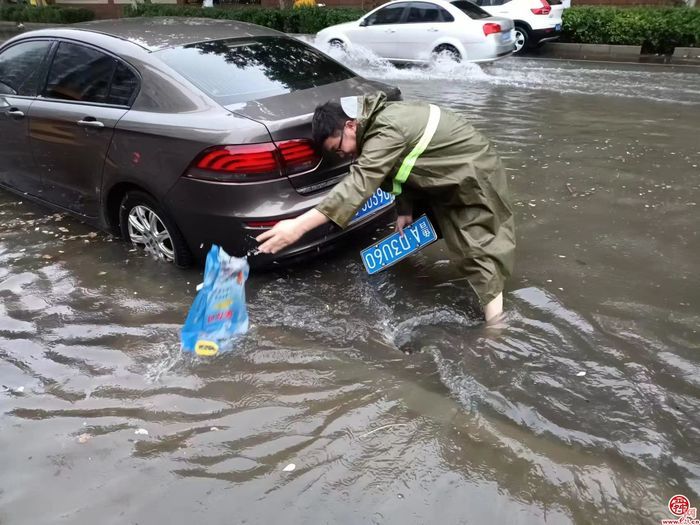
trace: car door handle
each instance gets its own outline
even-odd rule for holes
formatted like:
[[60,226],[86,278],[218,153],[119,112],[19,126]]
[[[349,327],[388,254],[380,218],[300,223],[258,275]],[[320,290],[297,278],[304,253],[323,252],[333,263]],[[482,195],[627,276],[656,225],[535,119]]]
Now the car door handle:
[[389,33],[394,33],[397,31],[393,29],[387,29],[386,32]]
[[12,107],[5,112],[7,116],[9,116],[17,119],[22,118],[25,116],[24,112],[16,108]]
[[430,28],[426,31],[433,32],[438,32],[438,29],[436,28]]
[[103,123],[99,121],[98,121],[92,117],[86,117],[82,120],[79,120],[77,123],[79,126],[93,128],[103,128],[105,127]]

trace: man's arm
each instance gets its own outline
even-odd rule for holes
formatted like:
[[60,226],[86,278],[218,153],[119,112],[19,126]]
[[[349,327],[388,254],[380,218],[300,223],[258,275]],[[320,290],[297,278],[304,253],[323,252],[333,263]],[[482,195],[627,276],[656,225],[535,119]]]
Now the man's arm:
[[261,244],[258,249],[263,253],[275,253],[287,246],[294,243],[306,233],[311,230],[330,221],[327,217],[315,209],[312,209],[293,219],[285,220],[279,222],[271,229],[259,235],[256,239]]
[[333,188],[326,198],[315,208],[293,219],[281,221],[270,230],[258,236],[256,240],[261,243],[259,250],[263,253],[276,253],[300,239],[307,232],[331,220],[342,227],[346,227],[356,212],[379,187],[384,179],[390,174],[407,147],[404,137],[397,129],[379,116],[373,127],[371,135],[366,137],[358,162],[351,166],[349,174]]
[[405,137],[395,126],[379,115],[372,127],[371,135],[366,136],[359,156],[356,163],[351,165],[349,174],[340,182],[336,185],[316,209],[342,228],[347,226],[357,211],[374,193],[388,176],[392,176],[399,159],[404,155],[408,146]]

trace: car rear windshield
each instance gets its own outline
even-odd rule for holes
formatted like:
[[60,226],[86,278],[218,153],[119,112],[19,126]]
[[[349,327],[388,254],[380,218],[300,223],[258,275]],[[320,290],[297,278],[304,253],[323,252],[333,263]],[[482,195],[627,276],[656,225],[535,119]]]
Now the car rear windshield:
[[203,42],[165,49],[156,53],[159,58],[202,90],[223,105],[245,102],[312,88],[355,77],[354,73],[310,46],[292,38],[278,37],[258,37],[242,39],[229,39]]
[[451,3],[472,19],[478,20],[490,17],[491,15],[483,9],[467,0],[456,0]]

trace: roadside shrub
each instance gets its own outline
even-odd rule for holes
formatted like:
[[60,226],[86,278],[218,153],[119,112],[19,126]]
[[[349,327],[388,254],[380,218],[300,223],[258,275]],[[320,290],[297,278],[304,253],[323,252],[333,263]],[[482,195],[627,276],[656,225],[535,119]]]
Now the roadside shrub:
[[40,7],[25,5],[13,5],[9,6],[0,6],[0,20],[18,22],[50,23],[61,24],[69,24],[93,20],[95,15],[91,10],[83,8],[75,8],[52,6],[44,6]]
[[326,27],[333,25],[358,19],[364,14],[364,10],[349,8],[306,7],[305,6],[285,9],[273,9],[253,7],[239,8],[202,8],[195,6],[184,6],[142,3],[135,6],[128,6],[125,11],[124,16],[132,17],[143,16],[172,16],[201,17],[234,20],[256,24],[287,33],[315,33]]
[[587,6],[570,8],[564,12],[562,42],[621,45],[641,45],[643,53],[671,53],[675,47],[700,47],[700,10],[685,7],[667,8],[656,8],[648,7],[626,8]]

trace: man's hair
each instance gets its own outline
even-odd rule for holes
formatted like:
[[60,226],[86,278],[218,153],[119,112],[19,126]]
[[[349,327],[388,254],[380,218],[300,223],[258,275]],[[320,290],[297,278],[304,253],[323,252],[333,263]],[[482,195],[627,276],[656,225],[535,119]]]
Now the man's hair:
[[319,148],[322,148],[324,143],[328,137],[335,136],[341,132],[346,122],[351,119],[344,113],[340,103],[329,101],[316,107],[312,121],[312,138]]

